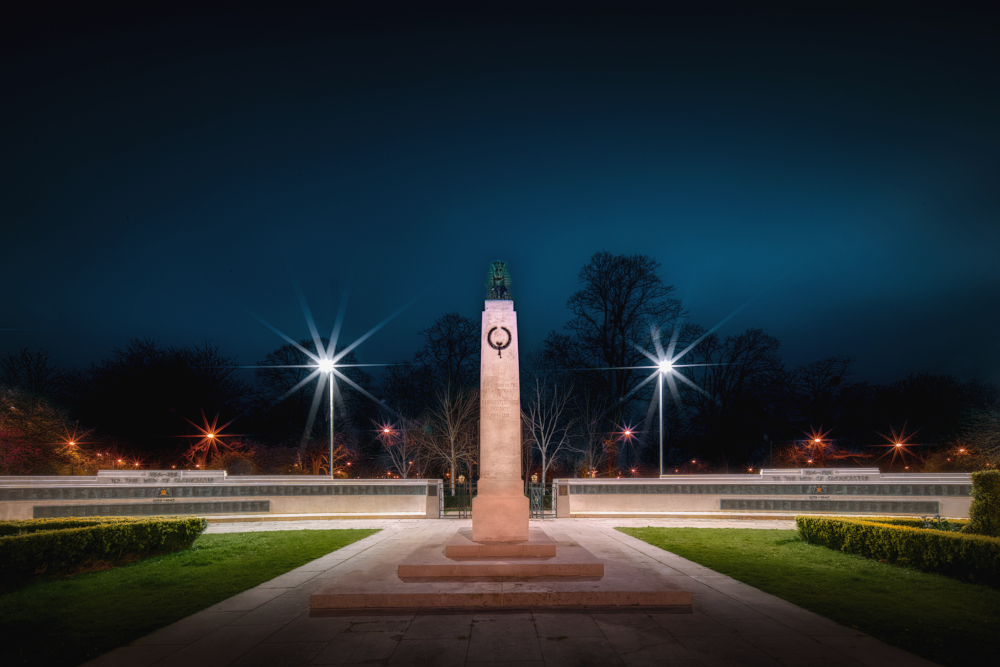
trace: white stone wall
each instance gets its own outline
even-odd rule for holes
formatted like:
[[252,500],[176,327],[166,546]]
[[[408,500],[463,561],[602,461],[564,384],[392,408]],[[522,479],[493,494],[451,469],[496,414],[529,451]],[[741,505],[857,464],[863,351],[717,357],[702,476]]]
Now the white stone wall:
[[[154,505],[166,508],[177,503],[194,502],[199,503],[269,501],[271,514],[340,514],[408,516],[438,518],[441,487],[440,480],[331,480],[327,478],[310,476],[220,477],[200,482],[194,476],[170,478],[155,475],[156,470],[144,473],[126,473],[121,476],[103,475],[96,477],[0,477],[0,520],[33,519],[35,507],[103,505]],[[258,495],[182,496],[177,494],[178,487],[205,489],[212,487],[219,489],[254,486],[356,486],[375,487],[400,486],[413,488],[414,493],[406,495],[375,494],[313,495]],[[36,495],[63,489],[88,490],[89,498],[52,498],[7,499],[25,489],[34,490]],[[138,498],[116,497],[115,491],[129,488],[166,492],[162,496]],[[428,496],[429,486],[434,494]]]
[[[558,517],[613,515],[649,515],[685,512],[737,512],[742,514],[788,512],[810,513],[806,511],[776,509],[768,510],[722,509],[723,499],[790,501],[926,502],[938,502],[940,516],[955,517],[968,517],[971,500],[970,495],[957,495],[958,490],[972,485],[968,474],[880,474],[877,470],[823,471],[811,470],[765,471],[766,475],[672,475],[657,479],[555,479]],[[665,485],[733,485],[745,487],[747,493],[574,493],[561,494],[558,488],[616,485],[635,488],[645,485]],[[871,494],[831,492],[830,485],[877,485],[886,493]],[[748,492],[763,485],[806,486],[807,494]],[[928,486],[943,491],[940,495],[892,494],[905,486]],[[896,511],[892,514],[933,514],[933,512],[908,512]],[[837,515],[849,512],[831,511]]]

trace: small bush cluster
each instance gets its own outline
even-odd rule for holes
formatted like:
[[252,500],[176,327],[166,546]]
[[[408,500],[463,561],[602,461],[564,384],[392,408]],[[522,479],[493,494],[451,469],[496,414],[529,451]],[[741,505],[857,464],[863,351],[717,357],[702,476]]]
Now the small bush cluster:
[[[967,581],[995,586],[1000,585],[1000,538],[923,528],[923,519],[902,520],[898,519],[798,516],[795,521],[803,541],[889,563],[913,567],[925,571],[943,574]],[[908,525],[902,522],[917,522]]]
[[963,519],[951,519],[941,518],[939,514],[932,517],[909,518],[911,517],[889,518],[878,518],[879,523],[898,526],[905,526],[917,528],[955,532],[961,531],[970,521]]
[[90,526],[102,523],[111,523],[134,520],[130,517],[82,517],[78,518],[53,518],[25,520],[0,521],[0,536],[21,535],[48,530],[59,530],[63,529]]
[[973,499],[970,506],[970,522],[962,531],[970,534],[1000,537],[1000,470],[990,470],[971,473],[971,479],[973,484],[972,495]]
[[47,519],[0,522],[0,585],[7,587],[22,583],[32,576],[43,574],[54,574],[80,569],[90,563],[103,562],[113,563],[188,548],[207,526],[207,520],[199,517],[95,517],[97,518]]

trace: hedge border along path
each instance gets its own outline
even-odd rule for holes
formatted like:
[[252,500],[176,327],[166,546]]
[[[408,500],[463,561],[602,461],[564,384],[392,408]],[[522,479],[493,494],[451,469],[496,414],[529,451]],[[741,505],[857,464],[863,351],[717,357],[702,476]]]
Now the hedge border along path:
[[5,589],[27,583],[31,577],[42,574],[51,575],[80,569],[90,563],[101,562],[114,563],[189,548],[207,526],[207,521],[200,517],[102,517],[98,519],[71,519],[12,521],[0,522],[0,587]]
[[796,523],[801,538],[806,542],[884,562],[911,567],[929,572],[942,574],[968,582],[985,584],[995,587],[1000,586],[1000,538],[921,528],[919,519],[909,521],[872,518],[799,516]]

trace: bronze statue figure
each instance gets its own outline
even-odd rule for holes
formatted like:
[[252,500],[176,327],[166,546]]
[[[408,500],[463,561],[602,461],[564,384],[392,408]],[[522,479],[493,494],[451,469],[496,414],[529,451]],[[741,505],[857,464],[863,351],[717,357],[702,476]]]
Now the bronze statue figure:
[[507,267],[507,263],[503,261],[494,261],[490,263],[489,275],[486,282],[487,292],[486,300],[514,300],[510,291],[511,279]]

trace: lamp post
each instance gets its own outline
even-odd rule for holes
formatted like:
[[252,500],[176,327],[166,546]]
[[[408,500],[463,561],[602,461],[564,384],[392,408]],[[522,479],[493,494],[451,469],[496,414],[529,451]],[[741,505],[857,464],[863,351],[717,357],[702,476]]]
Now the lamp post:
[[658,385],[658,407],[659,433],[660,475],[663,476],[663,461],[664,457],[663,438],[663,379],[666,374],[671,372],[672,364],[669,360],[665,359],[659,362]]
[[334,365],[333,361],[327,358],[322,358],[318,363],[319,372],[327,373],[329,378],[329,402],[330,418],[329,441],[329,450],[328,469],[332,480],[333,477],[334,443],[334,421],[335,417],[334,410],[334,376],[333,378]]

